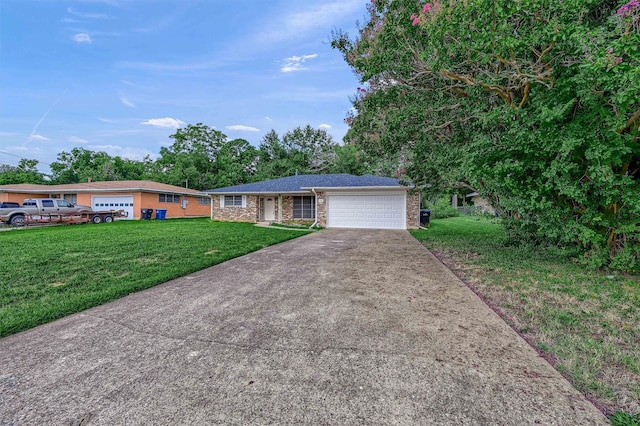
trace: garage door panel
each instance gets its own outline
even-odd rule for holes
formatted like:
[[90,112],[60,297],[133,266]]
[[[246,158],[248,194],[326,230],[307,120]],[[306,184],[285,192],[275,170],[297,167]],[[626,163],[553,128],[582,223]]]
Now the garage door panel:
[[371,228],[380,229],[406,229],[406,198],[406,194],[390,195],[352,195],[332,194],[328,196],[327,227]]
[[125,219],[133,219],[134,209],[133,196],[93,196],[92,199],[92,208],[94,211],[109,210],[124,210],[128,213],[128,217]]

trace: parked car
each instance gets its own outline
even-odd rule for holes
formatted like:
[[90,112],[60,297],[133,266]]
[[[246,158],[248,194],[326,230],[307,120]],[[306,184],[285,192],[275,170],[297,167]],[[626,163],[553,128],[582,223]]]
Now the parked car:
[[127,213],[123,210],[93,211],[91,207],[71,203],[63,199],[34,199],[25,199],[21,207],[18,203],[11,203],[11,206],[0,208],[0,220],[15,226],[23,226],[31,221],[42,223],[62,222],[75,223],[85,223],[89,221],[93,223],[112,222],[115,217],[126,217]]

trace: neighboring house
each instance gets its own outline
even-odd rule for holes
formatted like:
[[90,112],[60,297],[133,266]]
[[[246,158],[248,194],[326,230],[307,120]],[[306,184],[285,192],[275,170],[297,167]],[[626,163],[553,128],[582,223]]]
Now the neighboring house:
[[467,202],[471,202],[475,208],[484,213],[496,214],[494,208],[487,199],[483,198],[477,192],[473,192],[466,195]]
[[204,191],[212,195],[212,219],[221,221],[270,222],[282,223],[297,222],[318,225],[329,228],[416,229],[419,225],[420,198],[418,193],[408,192],[414,188],[401,185],[396,179],[369,175],[357,176],[346,174],[326,174],[322,175],[300,175]]
[[57,185],[21,184],[0,185],[0,202],[21,202],[27,198],[60,198],[76,204],[91,206],[93,210],[124,210],[128,212],[128,219],[141,219],[141,209],[166,209],[166,218],[197,217],[206,217],[210,215],[211,207],[211,200],[208,194],[195,190],[143,180],[131,181],[110,181]]

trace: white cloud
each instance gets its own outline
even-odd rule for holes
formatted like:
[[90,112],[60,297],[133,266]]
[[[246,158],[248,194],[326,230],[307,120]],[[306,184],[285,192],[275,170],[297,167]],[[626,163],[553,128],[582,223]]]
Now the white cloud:
[[287,12],[281,14],[277,19],[273,19],[264,28],[260,28],[260,32],[258,36],[258,40],[271,43],[296,37],[301,37],[308,33],[317,30],[321,30],[326,34],[336,23],[349,16],[353,16],[359,11],[364,12],[363,0],[340,0],[332,1],[326,0],[319,2],[287,2],[292,4],[287,4]]
[[122,150],[122,146],[112,145],[89,145],[89,148],[94,149],[105,151],[118,151]]
[[84,33],[79,33],[77,34],[76,34],[71,37],[75,42],[80,43],[84,43],[89,44],[93,43],[91,38],[88,34]]
[[29,138],[29,141],[38,140],[42,141],[46,141],[50,140],[50,139],[44,136],[36,134],[31,134]]
[[85,144],[89,142],[88,140],[74,136],[69,136],[71,137],[67,137],[67,140],[72,143]]
[[105,123],[116,123],[116,120],[111,119],[103,118],[98,117],[97,120],[98,120]]
[[311,54],[309,55],[297,56],[293,56],[284,60],[284,64],[281,69],[282,72],[291,72],[303,70],[307,69],[302,66],[305,61],[309,59],[315,59],[319,54]]
[[226,129],[230,130],[241,131],[254,132],[258,132],[261,130],[259,129],[254,127],[242,125],[232,125],[230,126],[226,126]]
[[270,122],[273,121],[272,118],[271,118],[267,116],[266,118],[265,116],[265,120]]
[[129,107],[131,108],[135,108],[135,104],[127,99],[128,98],[121,97],[120,100],[124,105]]
[[162,118],[150,119],[140,124],[149,125],[160,128],[171,128],[175,129],[179,128],[186,123],[178,119],[171,118],[167,117],[168,118]]
[[321,124],[317,127],[320,129],[322,129],[327,130],[332,128],[332,126],[328,124]]
[[94,19],[108,19],[109,17],[108,15],[95,13],[89,13],[76,11],[76,10],[70,7],[68,9],[67,7],[67,12],[75,16],[78,16],[83,18]]

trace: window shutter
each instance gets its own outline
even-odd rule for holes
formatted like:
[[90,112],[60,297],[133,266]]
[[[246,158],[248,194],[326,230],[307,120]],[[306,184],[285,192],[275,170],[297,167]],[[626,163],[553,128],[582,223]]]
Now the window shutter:
[[246,208],[246,195],[242,195],[242,207],[245,208]]
[[220,208],[224,208],[225,206],[225,197],[224,195],[220,195],[219,197],[220,203]]

